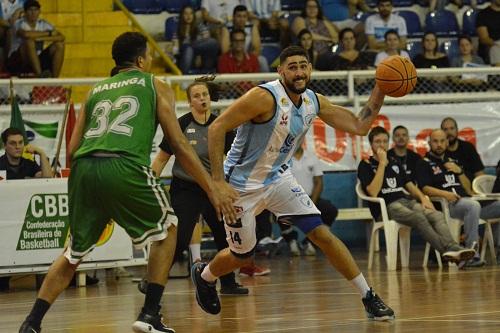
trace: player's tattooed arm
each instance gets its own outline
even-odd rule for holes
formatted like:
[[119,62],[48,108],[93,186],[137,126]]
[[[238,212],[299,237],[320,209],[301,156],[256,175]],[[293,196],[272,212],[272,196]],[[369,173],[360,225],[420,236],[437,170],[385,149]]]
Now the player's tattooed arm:
[[333,104],[324,96],[317,94],[320,107],[320,110],[318,115],[324,122],[333,127],[357,135],[366,135],[371,127],[379,112],[383,103],[384,97],[376,85],[369,99],[356,117],[349,109],[339,106]]
[[358,114],[358,119],[361,119],[359,120],[364,121],[368,119],[373,115],[373,111],[371,105],[368,104],[364,106]]

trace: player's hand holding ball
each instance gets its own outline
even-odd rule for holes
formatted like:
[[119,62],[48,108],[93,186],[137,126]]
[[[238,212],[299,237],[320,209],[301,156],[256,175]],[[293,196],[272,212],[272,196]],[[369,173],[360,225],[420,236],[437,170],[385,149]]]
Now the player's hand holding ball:
[[380,63],[377,67],[375,76],[377,85],[384,94],[393,97],[402,97],[409,93],[415,88],[417,81],[417,75],[415,67],[409,59],[402,57],[398,55],[394,55],[387,58]]

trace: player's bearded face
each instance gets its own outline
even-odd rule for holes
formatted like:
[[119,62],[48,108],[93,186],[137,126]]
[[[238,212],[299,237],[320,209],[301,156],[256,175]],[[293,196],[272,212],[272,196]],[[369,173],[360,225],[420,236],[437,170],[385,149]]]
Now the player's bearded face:
[[302,94],[307,88],[310,81],[311,66],[307,59],[301,56],[294,56],[289,58],[282,68],[281,74],[284,83],[287,88],[291,91],[296,94]]

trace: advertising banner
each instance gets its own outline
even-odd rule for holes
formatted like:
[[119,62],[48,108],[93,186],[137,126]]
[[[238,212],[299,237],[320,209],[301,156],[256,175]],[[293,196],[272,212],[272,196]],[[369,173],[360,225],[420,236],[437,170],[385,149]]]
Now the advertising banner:
[[[0,180],[0,232],[2,236],[2,242],[0,242],[0,267],[5,266],[34,265],[50,264],[63,250],[68,239],[69,224],[68,219],[68,207],[67,178],[57,179]],[[94,250],[84,261],[99,261],[126,260],[132,258],[132,244],[129,237],[122,228],[110,221],[98,242],[97,246]]]

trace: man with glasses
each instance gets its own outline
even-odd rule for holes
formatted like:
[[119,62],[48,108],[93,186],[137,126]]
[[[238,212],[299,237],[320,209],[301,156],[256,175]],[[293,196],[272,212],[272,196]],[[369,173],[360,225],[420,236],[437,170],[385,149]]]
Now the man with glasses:
[[254,73],[259,72],[259,65],[257,57],[254,54],[245,52],[245,46],[246,34],[244,30],[240,29],[232,29],[230,36],[230,50],[219,57],[218,66],[218,73]]

